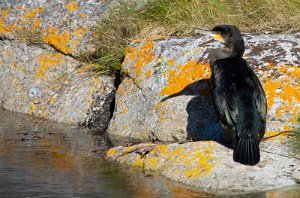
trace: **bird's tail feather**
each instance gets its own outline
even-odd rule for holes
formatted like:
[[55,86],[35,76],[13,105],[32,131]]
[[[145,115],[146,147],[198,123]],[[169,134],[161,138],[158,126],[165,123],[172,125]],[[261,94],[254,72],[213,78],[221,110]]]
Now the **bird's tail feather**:
[[245,135],[240,138],[237,145],[235,149],[234,148],[233,157],[234,161],[238,162],[245,165],[256,165],[260,160],[259,141],[257,138],[253,138],[247,135]]

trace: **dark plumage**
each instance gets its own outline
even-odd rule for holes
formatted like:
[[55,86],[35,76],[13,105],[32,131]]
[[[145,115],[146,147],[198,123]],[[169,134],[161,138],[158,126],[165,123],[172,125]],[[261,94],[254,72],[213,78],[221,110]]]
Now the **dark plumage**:
[[260,160],[259,143],[259,139],[264,136],[266,124],[266,99],[264,91],[257,77],[253,71],[242,57],[245,49],[243,39],[239,29],[234,26],[228,25],[220,25],[213,28],[210,32],[214,34],[214,39],[221,41],[225,47],[217,50],[211,55],[211,67],[212,71],[211,84],[211,89],[214,106],[218,116],[220,124],[228,140],[232,145],[234,149],[233,156],[234,161],[247,165],[256,165]]

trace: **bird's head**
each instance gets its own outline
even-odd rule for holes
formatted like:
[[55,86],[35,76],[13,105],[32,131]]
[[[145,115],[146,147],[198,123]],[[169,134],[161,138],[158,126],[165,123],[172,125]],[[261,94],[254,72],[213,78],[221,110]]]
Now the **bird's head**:
[[217,26],[216,26],[210,30],[200,29],[196,29],[196,32],[199,33],[211,36],[216,40],[221,42],[222,43],[227,46],[234,44],[239,43],[243,44],[243,39],[239,29],[236,27],[232,25],[219,25]]
[[236,27],[232,25],[220,25],[216,26],[210,30],[200,29],[196,29],[195,32],[198,33],[208,35],[212,37],[214,39],[224,44],[226,46],[223,48],[219,48],[213,55],[215,56],[211,59],[215,60],[218,59],[222,59],[230,57],[242,57],[245,50],[245,46],[243,38],[239,29]]

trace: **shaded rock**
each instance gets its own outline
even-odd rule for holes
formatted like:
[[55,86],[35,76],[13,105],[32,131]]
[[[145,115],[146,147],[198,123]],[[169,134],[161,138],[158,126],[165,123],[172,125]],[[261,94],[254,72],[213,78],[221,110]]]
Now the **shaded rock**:
[[[136,41],[127,49],[125,59],[122,68],[123,79],[116,95],[116,108],[108,132],[113,139],[125,141],[184,141],[188,139],[199,140],[213,140],[223,142],[223,135],[220,130],[212,104],[209,87],[209,80],[211,73],[208,62],[210,52],[219,46],[219,43],[214,41],[207,37],[197,38],[160,38]],[[289,129],[295,127],[297,118],[300,112],[300,72],[300,57],[299,53],[300,47],[300,40],[299,35],[267,35],[253,36],[247,35],[245,39],[246,43],[246,51],[244,57],[255,71],[262,83],[266,93],[268,102],[267,131],[271,132]]]
[[30,46],[13,41],[0,41],[0,98],[1,106],[8,110],[18,112],[25,113],[59,122],[70,123],[85,123],[92,126],[96,126],[106,130],[111,114],[110,106],[115,92],[114,83],[114,77],[94,75],[90,72],[85,72],[89,70],[89,65],[83,65],[79,62],[54,50],[43,49],[35,46]]
[[297,168],[294,172],[293,174],[293,178],[296,183],[300,183],[300,166],[298,167]]
[[291,176],[299,159],[292,157],[288,151],[289,147],[284,142],[286,139],[282,136],[261,143],[261,162],[256,166],[247,166],[237,163],[232,160],[232,150],[212,141],[208,141],[192,142],[181,144],[176,143],[163,145],[145,143],[127,147],[120,146],[110,149],[106,154],[107,158],[135,167],[137,167],[145,171],[149,174],[152,172],[157,172],[171,180],[194,186],[211,191],[225,192],[244,191],[249,192],[262,191],[294,185],[296,183]]

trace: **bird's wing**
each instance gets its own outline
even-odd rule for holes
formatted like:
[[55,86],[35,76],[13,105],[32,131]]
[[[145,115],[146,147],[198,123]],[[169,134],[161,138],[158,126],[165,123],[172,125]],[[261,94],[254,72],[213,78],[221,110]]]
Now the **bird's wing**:
[[249,72],[253,73],[251,74],[253,75],[247,75],[252,77],[248,80],[246,80],[246,83],[252,88],[256,106],[259,114],[260,119],[262,123],[261,135],[261,138],[264,134],[265,128],[265,123],[267,111],[267,101],[265,93],[263,88],[259,80],[251,68],[249,68]]
[[236,145],[236,137],[235,124],[237,123],[238,117],[238,111],[235,98],[236,94],[236,86],[232,80],[232,78],[224,77],[226,78],[219,78],[215,76],[217,75],[223,75],[222,73],[218,73],[218,71],[216,71],[216,75],[212,77],[211,85],[212,87],[212,94],[215,108],[219,118],[219,121],[221,125],[224,130],[228,140],[234,145]]

